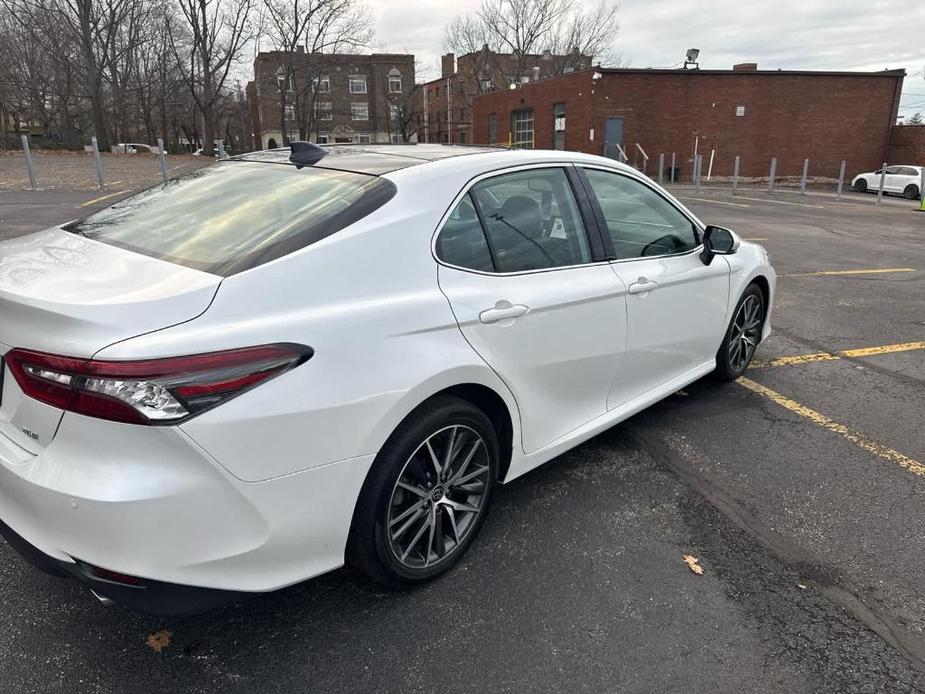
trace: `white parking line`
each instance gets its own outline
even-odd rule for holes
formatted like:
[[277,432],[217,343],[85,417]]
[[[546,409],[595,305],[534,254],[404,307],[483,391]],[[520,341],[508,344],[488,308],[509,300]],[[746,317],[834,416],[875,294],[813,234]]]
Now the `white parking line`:
[[722,205],[738,207],[751,207],[748,204],[734,203],[716,200],[693,197],[683,196],[677,196],[681,199],[698,201]]
[[803,207],[806,208],[825,209],[825,207],[821,205],[816,205],[805,203],[798,203],[775,200],[747,197],[742,197],[739,199],[751,200],[751,201],[774,204]]

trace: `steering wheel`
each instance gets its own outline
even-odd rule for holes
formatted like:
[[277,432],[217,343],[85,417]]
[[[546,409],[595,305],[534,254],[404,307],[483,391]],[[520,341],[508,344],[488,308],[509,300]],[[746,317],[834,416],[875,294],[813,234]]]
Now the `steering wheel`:
[[[674,235],[670,234],[654,240],[651,242],[645,245],[641,253],[642,257],[649,255],[648,250],[654,246],[664,246],[668,248],[669,252],[677,249],[677,239]],[[663,251],[662,252],[654,253],[651,255],[662,255]]]

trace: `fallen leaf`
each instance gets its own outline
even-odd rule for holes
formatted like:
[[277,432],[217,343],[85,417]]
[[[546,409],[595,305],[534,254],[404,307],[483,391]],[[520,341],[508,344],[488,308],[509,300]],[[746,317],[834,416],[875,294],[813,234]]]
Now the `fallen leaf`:
[[692,572],[698,575],[703,575],[703,568],[700,566],[698,558],[691,555],[683,555],[683,560],[689,567]]
[[803,584],[797,584],[800,589],[804,590],[808,589],[808,586]]
[[161,630],[149,633],[145,643],[153,650],[159,653],[169,646],[172,635],[172,632],[166,629]]

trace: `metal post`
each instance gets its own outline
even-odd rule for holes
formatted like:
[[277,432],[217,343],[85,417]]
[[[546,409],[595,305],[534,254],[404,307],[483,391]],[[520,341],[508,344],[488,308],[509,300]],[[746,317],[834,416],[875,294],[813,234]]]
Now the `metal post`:
[[703,156],[702,154],[698,154],[696,158],[696,189],[699,193],[701,190],[702,174]]
[[708,168],[707,179],[708,183],[712,178],[712,172],[715,154],[715,148],[711,149],[711,153]]
[[162,137],[157,139],[159,151],[159,155],[160,165],[162,176],[163,182],[167,183],[168,177],[167,167],[164,144]]
[[771,160],[769,178],[768,195],[773,194],[775,178],[776,177],[777,159],[773,157]]
[[105,185],[99,150],[96,136],[92,136],[91,139],[92,150],[95,166],[98,185],[100,191],[105,191]]
[[[664,153],[659,153],[658,174],[658,182],[660,185],[663,184],[664,164]],[[923,173],[925,173],[925,169],[923,169]]]
[[841,198],[843,188],[844,178],[846,167],[846,161],[842,160],[840,165],[840,169],[837,187],[837,191],[836,198],[837,200]]
[[740,156],[736,156],[734,162],[733,176],[732,185],[732,189],[733,195],[737,194],[738,180],[739,171],[740,165]]
[[226,155],[223,140],[219,140],[217,144],[219,152],[219,159],[221,160],[226,158]]
[[879,206],[881,205],[885,181],[886,170],[887,166],[887,162],[884,162],[881,169],[881,173],[876,205]]
[[921,170],[919,191],[920,195],[920,209],[925,212],[925,166],[923,166]]
[[32,158],[27,134],[20,135],[29,178],[30,182],[30,190],[37,191],[35,180]]
[[804,159],[802,175],[800,189],[801,194],[805,195],[809,164],[809,159]]

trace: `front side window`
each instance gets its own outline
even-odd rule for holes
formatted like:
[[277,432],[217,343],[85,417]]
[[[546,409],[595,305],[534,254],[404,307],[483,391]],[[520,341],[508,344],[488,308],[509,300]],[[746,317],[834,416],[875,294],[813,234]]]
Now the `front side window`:
[[575,198],[564,170],[559,168],[544,168],[500,175],[480,182],[473,186],[471,193],[486,225],[485,232],[492,250],[495,269],[499,272],[515,272],[571,266],[590,262],[591,256],[585,230]]
[[365,76],[360,75],[358,76],[351,76],[349,79],[349,92],[352,94],[363,94],[367,93],[367,84]]
[[356,121],[364,121],[369,119],[368,110],[368,103],[362,102],[364,103],[351,103],[351,120]]
[[665,198],[644,184],[624,175],[593,169],[585,169],[587,178],[600,206],[604,221],[618,259],[635,258],[681,253],[692,250],[700,244],[694,223]]
[[287,165],[230,160],[198,170],[143,191],[64,227],[67,231],[128,250],[214,274],[228,276],[279,258],[335,233],[371,213],[394,196],[395,186],[383,178],[350,172],[308,167],[301,169]]

